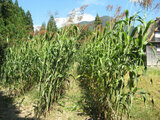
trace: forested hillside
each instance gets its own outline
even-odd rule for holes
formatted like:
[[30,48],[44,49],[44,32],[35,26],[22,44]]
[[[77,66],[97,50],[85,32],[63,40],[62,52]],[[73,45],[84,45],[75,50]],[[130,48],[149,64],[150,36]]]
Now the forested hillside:
[[11,39],[13,40],[18,38],[22,38],[27,35],[30,34],[33,30],[33,23],[32,19],[31,14],[29,11],[25,12],[22,7],[21,8],[18,4],[18,1],[16,0],[14,4],[12,0],[0,0],[0,43],[3,44],[6,40],[6,38]]
[[19,6],[17,0],[15,0],[15,2],[14,4],[12,0],[0,0],[0,64],[2,61],[4,49],[8,46],[7,42],[9,39],[11,45],[17,41],[22,40],[22,38],[26,38],[29,34],[29,37],[33,31],[33,21],[31,15],[31,13],[29,11],[25,12],[22,7]]

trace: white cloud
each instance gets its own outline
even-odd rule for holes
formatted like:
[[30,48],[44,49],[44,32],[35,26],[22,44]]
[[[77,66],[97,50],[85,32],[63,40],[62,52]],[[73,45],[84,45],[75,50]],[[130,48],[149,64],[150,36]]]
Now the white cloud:
[[41,27],[41,25],[34,25],[33,28],[34,26],[34,31],[39,31]]
[[[84,21],[91,21],[95,20],[95,16],[94,16],[90,14],[85,14],[81,15],[75,15],[72,21],[74,22],[72,22],[73,24],[76,23],[74,24]],[[66,18],[55,18],[56,24],[58,28],[60,28],[66,25],[71,24],[71,23],[67,21],[69,21],[69,17],[64,17]],[[39,30],[40,30],[41,26],[42,25],[34,25],[34,31]],[[77,19],[81,16],[82,16],[82,19],[81,20]]]
[[63,26],[64,26],[67,21],[67,18],[57,18],[55,19],[57,27],[59,28]]
[[[66,25],[71,24],[76,24],[83,21],[91,21],[95,20],[95,16],[92,16],[94,15],[84,13],[84,11],[87,6],[88,5],[84,5],[84,6],[77,8],[74,9],[70,12],[69,12],[67,17],[61,18],[55,18],[56,24],[58,28],[60,28]],[[40,25],[35,25],[34,28],[34,30],[40,30],[41,25],[40,27]]]
[[[76,23],[74,24],[84,21],[93,21],[95,18],[96,17],[90,14],[84,14],[82,15],[75,15],[73,19],[72,18],[72,23]],[[66,25],[71,24],[71,22],[69,22],[69,17],[65,17],[67,18],[58,18],[54,19],[56,20],[57,27],[59,28]],[[79,17],[82,17],[81,21],[80,19],[79,21]]]
[[75,22],[75,24],[83,21],[93,21],[95,18],[96,17],[90,14],[85,14],[84,11],[87,6],[88,5],[84,5],[84,6],[77,8],[73,9],[72,11],[68,13],[68,17],[64,18],[58,18],[54,19],[56,20],[57,27],[59,28],[66,25],[70,24],[74,24]]
[[137,2],[142,3],[144,1],[142,0],[129,0],[132,2]]
[[69,11],[69,14],[80,14],[81,9],[79,8],[81,7],[73,9],[70,13]]
[[82,20],[83,21],[91,21],[95,20],[95,16],[94,16],[90,14],[84,14]]
[[90,4],[97,5],[106,5],[106,1],[104,0],[83,0],[78,2],[82,5],[88,4],[86,5],[92,5]]

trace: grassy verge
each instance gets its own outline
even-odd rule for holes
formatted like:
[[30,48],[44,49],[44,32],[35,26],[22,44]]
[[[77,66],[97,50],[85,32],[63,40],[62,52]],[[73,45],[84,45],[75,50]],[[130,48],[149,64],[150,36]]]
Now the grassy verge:
[[[151,94],[147,96],[147,100],[145,105],[144,102],[142,98],[138,96],[135,98],[134,103],[135,101],[135,106],[133,106],[133,108],[131,112],[132,119],[143,120],[159,120],[160,118],[160,69],[156,68],[148,68],[147,72],[146,73],[141,79],[138,84],[139,87],[144,89],[147,92]],[[154,104],[152,104],[152,97],[154,101]]]

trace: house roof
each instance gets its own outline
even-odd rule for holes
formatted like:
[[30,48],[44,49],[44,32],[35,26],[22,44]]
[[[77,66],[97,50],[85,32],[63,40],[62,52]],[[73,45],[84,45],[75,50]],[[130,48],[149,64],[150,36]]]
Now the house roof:
[[160,17],[157,17],[155,21],[156,23],[153,22],[150,27],[148,31],[148,39],[149,37],[148,42],[154,42],[156,41],[152,41],[155,34],[155,32],[160,32],[160,30],[158,28],[160,25]]

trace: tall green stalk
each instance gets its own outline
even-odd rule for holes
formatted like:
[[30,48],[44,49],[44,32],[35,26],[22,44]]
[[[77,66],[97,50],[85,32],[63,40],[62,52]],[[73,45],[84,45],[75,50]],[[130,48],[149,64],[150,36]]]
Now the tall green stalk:
[[[103,32],[101,32],[98,30],[94,32],[94,37],[87,42],[81,49],[78,54],[77,60],[79,63],[79,67],[78,71],[79,79],[83,88],[84,88],[86,97],[84,97],[87,110],[95,119],[122,119],[125,113],[129,113],[132,105],[133,97],[136,93],[138,89],[137,86],[138,79],[140,75],[139,71],[144,71],[145,66],[143,58],[144,54],[144,47],[147,43],[146,41],[147,31],[151,23],[151,21],[147,23],[137,15],[129,17],[127,10],[126,13],[126,19],[116,22],[112,30],[105,28]],[[136,20],[141,21],[141,25],[136,26],[132,31],[132,23],[136,21]]]

